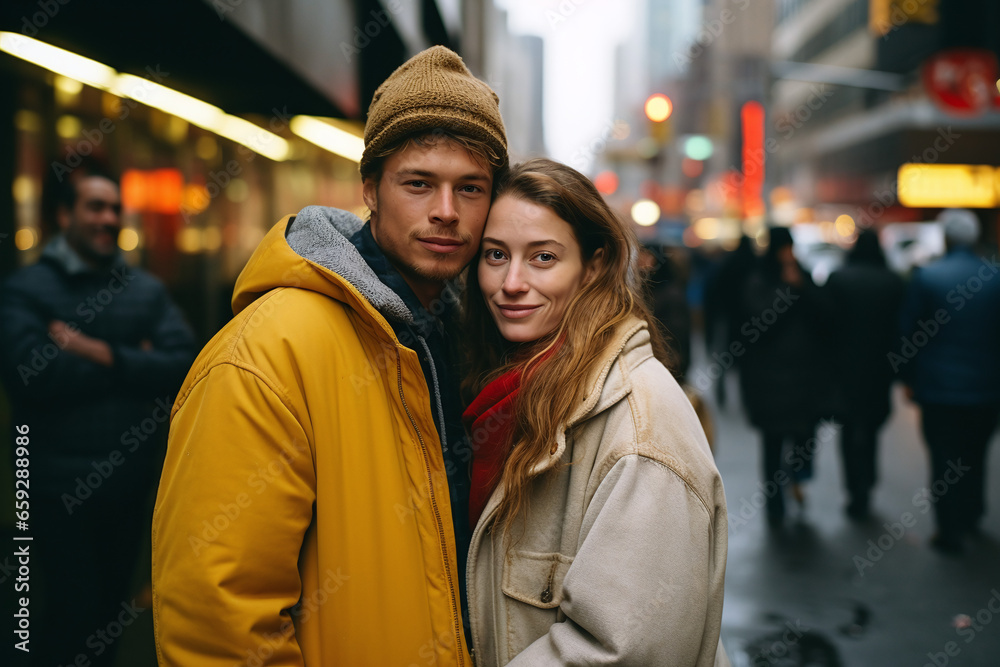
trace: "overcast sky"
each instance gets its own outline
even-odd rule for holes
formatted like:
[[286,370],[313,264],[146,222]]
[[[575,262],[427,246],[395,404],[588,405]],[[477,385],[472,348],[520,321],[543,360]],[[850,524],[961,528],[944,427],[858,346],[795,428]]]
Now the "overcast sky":
[[512,33],[539,35],[545,42],[544,102],[545,110],[545,140],[552,159],[570,163],[580,150],[602,135],[613,119],[613,99],[614,53],[617,44],[635,35],[637,8],[643,0],[497,0],[509,13],[509,28]]

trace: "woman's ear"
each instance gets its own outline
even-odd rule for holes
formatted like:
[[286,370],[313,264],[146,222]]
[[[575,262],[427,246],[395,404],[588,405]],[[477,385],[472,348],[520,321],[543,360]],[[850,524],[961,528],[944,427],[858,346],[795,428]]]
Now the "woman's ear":
[[589,283],[592,279],[598,275],[603,268],[605,259],[604,254],[604,247],[597,249],[591,258],[587,261],[584,276],[584,284]]

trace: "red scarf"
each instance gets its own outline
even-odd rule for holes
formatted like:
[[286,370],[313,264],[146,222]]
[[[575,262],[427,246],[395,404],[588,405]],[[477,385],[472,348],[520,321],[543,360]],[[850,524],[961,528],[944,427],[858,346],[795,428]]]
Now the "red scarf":
[[469,504],[470,527],[474,529],[484,509],[489,498],[499,481],[508,452],[510,434],[513,427],[513,408],[520,386],[522,368],[515,368],[489,383],[463,413],[463,422],[472,443],[473,458],[471,468],[471,486]]

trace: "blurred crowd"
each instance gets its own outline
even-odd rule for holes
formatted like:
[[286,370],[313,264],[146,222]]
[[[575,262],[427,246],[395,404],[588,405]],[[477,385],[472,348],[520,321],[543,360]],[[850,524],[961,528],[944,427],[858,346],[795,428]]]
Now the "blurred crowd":
[[[926,502],[934,506],[937,529],[930,546],[947,554],[961,553],[970,534],[978,533],[985,506],[985,457],[1000,411],[1000,286],[995,251],[980,243],[980,222],[972,211],[948,208],[938,219],[945,241],[945,254],[902,275],[890,268],[876,231],[862,229],[840,265],[819,285],[797,257],[792,232],[786,227],[771,227],[765,252],[757,253],[754,241],[744,236],[735,249],[714,259],[648,246],[644,261],[655,314],[672,337],[677,357],[675,372],[697,394],[712,393],[718,406],[728,404],[726,373],[738,373],[739,397],[748,419],[761,436],[761,488],[765,490],[767,523],[775,529],[784,525],[789,500],[801,507],[806,503],[806,483],[813,476],[817,429],[824,421],[839,426],[846,517],[861,522],[871,519],[871,498],[878,479],[878,437],[892,410],[891,390],[899,382],[907,399],[919,405],[922,432],[931,465]],[[706,347],[705,364],[691,371],[692,314],[701,303]]]

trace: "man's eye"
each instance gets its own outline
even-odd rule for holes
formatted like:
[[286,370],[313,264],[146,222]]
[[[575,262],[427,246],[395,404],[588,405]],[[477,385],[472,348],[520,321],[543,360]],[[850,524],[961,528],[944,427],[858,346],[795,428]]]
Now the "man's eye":
[[469,193],[478,193],[484,191],[479,186],[473,185],[466,185],[461,188],[462,191]]
[[422,188],[428,184],[424,181],[417,180],[413,181],[410,181],[406,183],[406,185],[419,188]]

